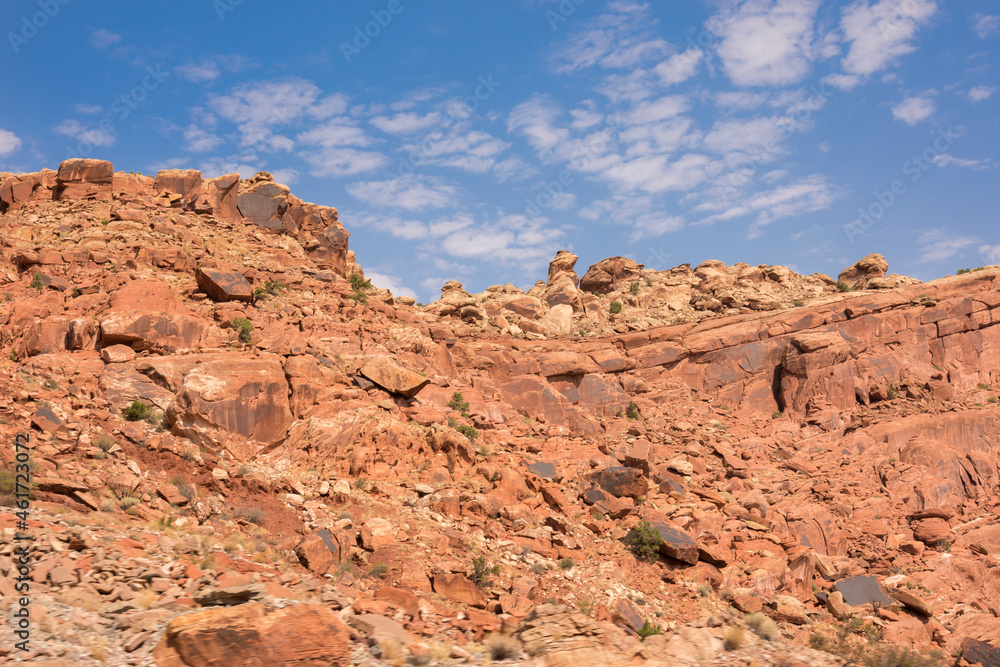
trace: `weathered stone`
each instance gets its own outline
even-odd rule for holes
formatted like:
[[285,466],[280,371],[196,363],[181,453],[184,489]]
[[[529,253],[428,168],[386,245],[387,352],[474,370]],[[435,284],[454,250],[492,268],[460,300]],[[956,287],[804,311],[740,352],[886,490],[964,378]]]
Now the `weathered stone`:
[[477,586],[465,576],[461,574],[438,573],[433,577],[433,588],[435,592],[452,601],[473,606],[482,606],[484,602],[483,595]]
[[842,579],[834,584],[834,589],[842,594],[845,604],[852,606],[857,606],[867,604],[892,604],[892,599],[887,596],[887,591],[874,576],[856,576]]
[[336,614],[320,604],[297,604],[280,609],[253,602],[232,607],[217,608],[178,616],[170,621],[160,642],[152,653],[158,667],[200,667],[217,664],[253,664],[262,667],[294,666],[298,667],[345,666],[350,665],[350,643],[348,631]]
[[235,271],[221,271],[198,268],[196,272],[197,285],[214,301],[221,302],[236,301],[250,303],[253,297],[253,288],[243,275]]
[[362,375],[378,385],[389,391],[409,398],[414,396],[429,383],[429,379],[394,362],[388,357],[381,356],[368,359],[359,371]]
[[296,554],[304,566],[313,573],[321,576],[328,573],[335,572],[341,563],[345,562],[349,557],[350,540],[349,535],[342,533],[332,533],[326,529],[320,529],[304,538],[295,548]]
[[644,496],[648,491],[648,482],[643,476],[641,471],[633,468],[621,467],[611,467],[592,474],[591,479],[603,489],[612,495],[619,497],[627,497],[638,498]]

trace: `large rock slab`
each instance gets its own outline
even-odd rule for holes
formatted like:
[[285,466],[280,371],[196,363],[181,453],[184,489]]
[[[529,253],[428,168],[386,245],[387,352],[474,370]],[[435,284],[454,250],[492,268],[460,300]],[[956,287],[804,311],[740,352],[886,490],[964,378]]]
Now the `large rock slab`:
[[56,187],[53,193],[56,199],[64,200],[95,199],[109,200],[112,195],[112,188],[114,171],[111,163],[103,160],[75,158],[63,161],[60,165],[56,178]]
[[641,471],[634,468],[614,466],[591,474],[590,479],[610,494],[617,497],[625,497],[638,498],[645,495],[648,491],[648,483]]
[[425,386],[431,381],[427,378],[394,362],[389,357],[381,356],[368,359],[360,369],[359,373],[384,389],[408,398],[415,396]]
[[196,272],[196,280],[199,288],[215,302],[223,302],[236,301],[250,303],[253,297],[253,288],[241,273],[234,271],[223,271],[198,268]]
[[353,534],[341,532],[332,532],[326,529],[320,529],[304,538],[295,548],[296,554],[304,566],[316,575],[320,576],[336,571],[339,565],[349,558],[350,547],[353,542]]
[[[680,529],[660,521],[649,521],[650,527],[658,532],[663,541],[660,547],[661,555],[692,565],[696,564],[699,559],[699,546],[697,541],[687,533]],[[626,543],[635,531],[630,531],[624,539]]]
[[[227,447],[234,456],[252,456],[258,449],[278,442],[284,438],[292,419],[288,397],[288,385],[278,357],[236,358],[232,355],[204,355],[198,359],[199,363],[184,378],[181,388],[166,414],[175,434],[189,438],[194,442],[216,448]],[[234,451],[232,442],[217,431],[227,432],[243,437],[238,439],[248,448],[242,452]]]
[[886,590],[874,576],[855,576],[839,580],[834,585],[834,589],[842,594],[844,602],[848,605],[855,606],[870,604],[889,605],[893,604],[893,599],[888,596]]
[[438,573],[433,577],[433,591],[451,601],[474,606],[482,606],[484,602],[483,595],[477,586],[465,576],[461,574]]
[[208,665],[255,665],[259,667],[345,667],[350,664],[350,633],[336,614],[321,604],[297,604],[279,609],[259,603],[253,602],[234,607],[210,609],[176,617],[169,622],[161,640],[153,652],[153,658],[158,667],[204,667]]

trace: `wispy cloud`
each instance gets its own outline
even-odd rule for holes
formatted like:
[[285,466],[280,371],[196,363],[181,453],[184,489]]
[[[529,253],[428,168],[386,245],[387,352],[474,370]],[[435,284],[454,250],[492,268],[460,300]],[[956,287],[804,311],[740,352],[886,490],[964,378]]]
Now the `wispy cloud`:
[[398,178],[380,181],[363,181],[350,184],[346,189],[351,196],[364,203],[379,208],[400,209],[410,211],[419,211],[450,206],[456,203],[456,190],[454,186],[440,182],[436,182],[426,177],[406,176]]
[[975,86],[968,91],[967,96],[974,104],[989,99],[996,91],[998,87],[992,86]]
[[1000,32],[1000,16],[992,15],[976,14],[973,19],[973,28],[979,38],[984,39],[995,33]]
[[940,262],[954,257],[967,249],[978,245],[982,242],[976,237],[957,235],[945,228],[935,228],[923,232],[919,238],[920,250],[919,262]]
[[5,157],[13,154],[20,148],[22,143],[20,139],[12,132],[4,129],[0,129],[0,156]]
[[88,42],[95,48],[99,50],[103,50],[113,45],[121,42],[122,38],[120,34],[115,33],[103,28],[92,31]]
[[936,107],[932,97],[935,91],[928,91],[921,95],[907,98],[893,108],[892,113],[894,118],[907,124],[913,126],[931,117],[936,111]]

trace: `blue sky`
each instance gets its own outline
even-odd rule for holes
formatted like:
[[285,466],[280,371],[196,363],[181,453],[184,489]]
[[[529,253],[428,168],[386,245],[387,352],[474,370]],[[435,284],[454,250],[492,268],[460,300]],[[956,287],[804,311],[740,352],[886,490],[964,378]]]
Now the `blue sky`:
[[304,199],[337,207],[359,259],[376,283],[429,302],[449,278],[462,281],[471,292],[505,281],[530,287],[559,248],[580,254],[579,271],[608,255],[627,255],[655,270],[710,259],[788,265],[800,272],[836,273],[868,252],[882,252],[893,271],[931,280],[961,268],[1000,262],[1000,76],[1000,5],[994,0],[857,0],[768,0],[644,3],[631,0],[378,1],[269,3],[258,0],[201,0],[170,11],[155,3],[8,0],[0,5],[6,97],[0,108],[0,170],[35,171],[74,156],[108,159],[120,170],[152,173],[161,168],[199,168],[209,176],[239,171],[244,178],[266,168]]

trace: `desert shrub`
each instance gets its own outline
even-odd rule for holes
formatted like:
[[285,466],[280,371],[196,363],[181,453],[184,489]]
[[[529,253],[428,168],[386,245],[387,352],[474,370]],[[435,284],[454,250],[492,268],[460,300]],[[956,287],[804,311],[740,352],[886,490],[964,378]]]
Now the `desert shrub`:
[[481,588],[485,588],[492,583],[492,576],[500,574],[500,565],[489,566],[486,560],[485,556],[480,556],[472,560],[472,568],[468,575],[471,581]]
[[640,290],[640,286],[638,282],[633,282],[630,286],[630,293],[634,295],[635,295],[639,294]]
[[730,626],[724,631],[723,636],[725,647],[728,650],[736,650],[742,647],[745,643],[746,637],[744,629],[738,626]]
[[924,654],[908,648],[879,644],[869,649],[868,654],[861,658],[861,663],[866,667],[934,667],[940,664],[941,656],[936,653]]
[[579,602],[577,606],[580,612],[589,617],[593,613],[594,607],[594,601],[586,600]]
[[746,616],[746,621],[751,628],[759,637],[768,641],[775,641],[781,637],[780,630],[775,622],[761,612],[756,612]]
[[664,541],[659,532],[646,521],[641,521],[623,541],[637,559],[652,562],[659,561],[660,547]]
[[365,279],[360,274],[354,273],[348,277],[351,286],[355,293],[362,293],[371,291],[375,288],[370,281]]
[[457,426],[456,430],[466,436],[472,444],[478,438],[479,434],[478,430],[469,425],[463,424],[458,426]]
[[521,654],[521,644],[515,639],[507,635],[499,634],[495,634],[484,641],[483,644],[492,660],[506,660],[518,658]]
[[840,292],[849,292],[853,290],[848,284],[841,281],[838,281],[835,285],[836,289]]
[[253,324],[249,319],[236,317],[231,324],[232,328],[237,332],[239,341],[245,344],[250,344],[252,341]]
[[465,401],[461,392],[455,391],[452,396],[448,404],[448,407],[460,413],[464,417],[468,417],[470,405],[469,402]]
[[634,401],[630,401],[627,406],[625,413],[626,418],[633,420],[639,420],[639,412],[638,405]]
[[384,563],[378,563],[370,568],[367,574],[368,577],[373,579],[382,578],[386,574],[388,570],[388,566]]
[[657,635],[662,635],[663,631],[659,625],[654,625],[647,619],[646,619],[643,626],[638,631],[639,635],[642,640],[650,636]]
[[126,421],[133,422],[141,421],[150,419],[156,413],[152,406],[136,399],[122,411],[122,413]]
[[619,314],[622,310],[622,304],[618,301],[611,301],[609,308],[609,312],[612,314]]
[[267,513],[262,509],[258,507],[244,507],[236,509],[233,513],[233,517],[238,519],[241,518],[256,525],[261,525],[266,521]]
[[560,559],[559,564],[560,569],[565,570],[571,570],[575,565],[574,559],[569,557],[564,558]]
[[30,284],[30,288],[35,289],[38,291],[42,291],[44,288],[44,283],[42,277],[40,273],[36,272]]

